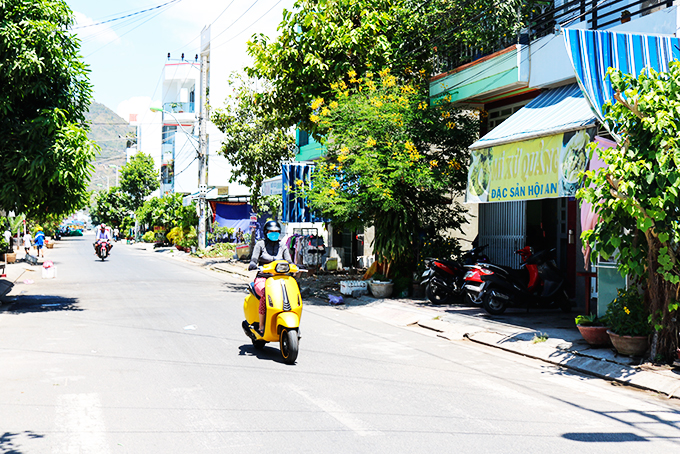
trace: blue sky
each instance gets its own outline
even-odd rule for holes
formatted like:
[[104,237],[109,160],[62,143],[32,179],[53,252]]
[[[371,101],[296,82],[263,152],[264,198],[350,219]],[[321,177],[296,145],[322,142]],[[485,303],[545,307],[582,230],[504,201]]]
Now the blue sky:
[[[185,58],[193,58],[199,51],[200,33],[204,26],[211,24],[212,48],[228,46],[229,62],[232,70],[238,70],[250,61],[245,52],[246,42],[253,33],[262,33],[270,37],[274,37],[284,8],[292,9],[294,0],[121,0],[114,2],[106,2],[89,0],[66,0],[76,16],[79,28],[74,29],[82,40],[81,52],[91,71],[90,77],[93,84],[95,101],[103,103],[127,120],[128,113],[139,111],[152,103],[159,104],[161,97],[161,74],[169,51],[174,59],[185,53]],[[124,19],[93,26],[89,25],[159,6],[168,2],[173,2],[160,8]]]

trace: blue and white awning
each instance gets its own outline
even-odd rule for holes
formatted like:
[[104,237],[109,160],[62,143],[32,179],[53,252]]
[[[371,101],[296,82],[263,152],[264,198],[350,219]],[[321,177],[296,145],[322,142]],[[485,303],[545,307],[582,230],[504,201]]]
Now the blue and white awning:
[[538,96],[502,123],[469,147],[471,150],[491,147],[516,142],[587,128],[595,123],[595,118],[577,83],[545,91]]
[[616,68],[625,73],[637,76],[644,68],[649,67],[657,71],[667,71],[669,62],[680,59],[680,39],[672,36],[659,36],[591,30],[564,29],[564,37],[567,50],[570,57],[579,83],[598,118],[603,121],[602,106],[609,101],[613,101],[614,92],[609,81],[605,81],[607,70],[611,67]]

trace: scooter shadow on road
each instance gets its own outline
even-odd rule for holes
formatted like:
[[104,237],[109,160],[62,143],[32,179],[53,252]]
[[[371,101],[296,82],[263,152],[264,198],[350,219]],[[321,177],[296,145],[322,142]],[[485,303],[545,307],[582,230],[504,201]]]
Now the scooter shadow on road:
[[263,349],[259,350],[255,348],[252,344],[244,344],[239,347],[239,356],[256,356],[258,359],[274,361],[283,365],[287,365],[283,359],[280,352],[278,348],[268,347],[266,344]]
[[21,454],[23,451],[20,450],[21,446],[19,439],[24,438],[33,439],[44,438],[45,435],[36,433],[27,429],[26,431],[14,433],[10,432],[6,432],[0,435],[0,452],[7,453]]
[[18,295],[18,296],[6,298],[5,301],[10,302],[9,306],[4,312],[14,314],[48,312],[75,311],[81,311],[85,310],[78,306],[79,302],[77,298],[72,298],[50,295]]

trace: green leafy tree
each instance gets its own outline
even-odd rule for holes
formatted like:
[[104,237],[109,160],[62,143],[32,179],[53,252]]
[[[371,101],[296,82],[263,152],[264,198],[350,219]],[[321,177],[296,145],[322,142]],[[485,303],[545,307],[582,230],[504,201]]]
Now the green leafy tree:
[[592,204],[600,219],[594,229],[583,232],[582,238],[594,249],[593,259],[599,255],[605,258],[614,257],[622,274],[636,277],[643,287],[645,306],[652,325],[656,328],[651,356],[654,360],[657,353],[667,360],[675,357],[680,327],[678,315],[680,284],[680,211],[678,207],[680,191],[680,143],[678,135],[680,127],[680,62],[670,62],[669,73],[658,73],[653,70],[643,71],[637,78],[611,69],[609,74],[617,103],[605,105],[605,118],[612,131],[620,137],[617,147],[599,151],[600,158],[608,165],[600,170],[586,172],[584,188],[579,191],[578,197]]
[[308,198],[310,205],[340,228],[347,227],[353,229],[370,225],[375,225],[375,250],[377,258],[395,275],[409,276],[419,260],[419,252],[426,236],[430,242],[443,237],[447,229],[459,229],[464,222],[464,207],[452,201],[451,194],[459,194],[464,190],[467,178],[465,168],[469,158],[467,148],[477,137],[479,120],[476,112],[457,109],[446,102],[430,108],[425,97],[419,94],[416,84],[400,84],[388,70],[382,70],[378,76],[368,72],[361,80],[353,70],[349,72],[351,86],[341,82],[333,85],[337,95],[330,103],[320,98],[312,103],[313,113],[310,118],[324,135],[328,154],[315,170],[312,187],[304,188],[302,180],[295,182]]
[[183,206],[183,198],[182,194],[168,194],[162,198],[154,197],[146,201],[136,212],[136,217],[140,224],[145,225],[150,229],[156,226],[165,228],[166,231],[170,231],[174,227],[187,228],[198,224],[198,220],[195,203],[188,206]]
[[79,41],[67,30],[74,22],[73,14],[65,2],[60,0],[1,0],[0,5],[0,135],[3,139],[0,143],[0,208],[30,215],[47,213],[67,214],[81,207],[88,200],[86,191],[93,168],[90,163],[95,157],[96,147],[87,137],[87,128],[83,123],[91,98],[91,86],[87,78],[88,71],[79,54]]
[[292,135],[267,123],[266,115],[261,102],[263,96],[254,89],[254,81],[236,77],[229,82],[235,87],[234,94],[227,99],[227,107],[213,113],[212,121],[225,135],[220,153],[228,159],[235,168],[231,176],[231,181],[241,183],[250,188],[251,194],[250,201],[254,212],[259,212],[260,206],[262,182],[266,179],[281,175],[281,161],[292,158],[291,147],[295,141]]
[[313,99],[330,96],[332,92],[330,85],[339,80],[349,83],[348,71],[353,70],[361,74],[390,66],[394,74],[410,80],[415,80],[433,71],[433,63],[475,58],[486,48],[491,49],[503,42],[514,43],[519,30],[526,25],[529,16],[539,5],[553,3],[544,1],[496,0],[436,0],[427,2],[407,0],[300,0],[295,3],[293,11],[284,10],[283,18],[278,28],[279,36],[273,40],[263,35],[255,35],[248,44],[248,52],[255,62],[246,69],[250,76],[268,81],[271,85],[262,98],[269,120],[282,127],[299,127],[318,136],[317,125],[308,120],[312,110],[309,106]]
[[98,192],[95,196],[94,204],[89,211],[94,224],[99,224],[104,223],[108,225],[120,228],[126,223],[126,219],[130,217],[131,213],[130,207],[131,203],[131,198],[129,194],[121,190],[121,188],[116,186],[111,188],[107,191]]
[[160,178],[158,172],[156,171],[153,158],[149,155],[142,152],[138,152],[120,170],[121,174],[120,185],[121,189],[130,195],[131,203],[130,208],[134,211],[142,206],[145,198],[160,187]]

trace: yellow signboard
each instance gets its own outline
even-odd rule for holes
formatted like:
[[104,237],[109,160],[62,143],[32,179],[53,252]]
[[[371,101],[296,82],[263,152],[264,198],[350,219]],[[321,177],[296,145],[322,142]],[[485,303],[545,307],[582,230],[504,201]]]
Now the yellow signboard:
[[471,162],[468,173],[466,202],[493,202],[537,199],[574,196],[579,186],[578,174],[587,168],[587,155],[586,146],[593,138],[596,129],[575,131],[471,151]]

